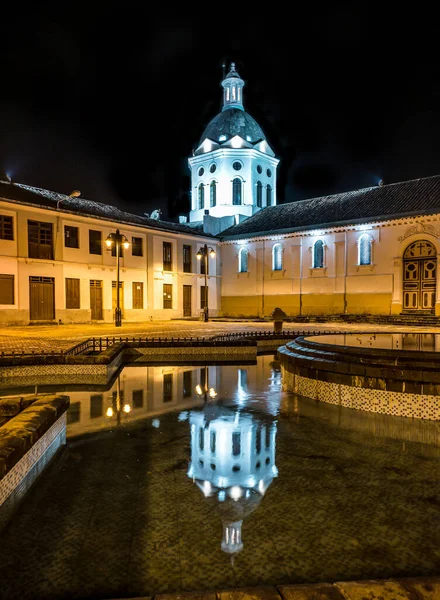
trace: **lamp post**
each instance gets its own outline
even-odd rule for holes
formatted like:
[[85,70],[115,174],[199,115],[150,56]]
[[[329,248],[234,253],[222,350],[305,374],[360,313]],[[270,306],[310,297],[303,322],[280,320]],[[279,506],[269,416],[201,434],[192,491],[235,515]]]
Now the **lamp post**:
[[122,407],[121,397],[120,380],[120,375],[117,379],[116,391],[115,406],[108,407],[106,413],[106,417],[110,418],[114,416],[116,411],[116,422],[119,426],[121,422],[121,413],[123,412],[128,415],[131,411],[131,407],[129,403],[125,403]]
[[203,390],[200,383],[196,385],[195,390],[199,397],[204,397],[204,404],[206,404],[208,400],[208,396],[212,400],[218,395],[214,387],[209,387],[209,374],[208,367],[206,364],[204,367],[204,381]]
[[115,233],[110,233],[106,239],[105,242],[108,248],[111,248],[114,244],[116,253],[117,278],[116,285],[116,298],[115,321],[115,326],[119,328],[122,324],[122,312],[120,306],[120,291],[119,286],[120,270],[119,261],[121,253],[121,247],[128,249],[130,244],[128,240],[125,235],[121,234],[118,228]]
[[204,302],[204,323],[209,321],[208,296],[207,276],[208,268],[208,252],[210,257],[214,258],[216,254],[213,248],[206,245],[208,244],[204,244],[199,250],[196,255],[196,256],[199,261],[203,258],[204,262],[204,278],[205,282],[204,291],[205,295]]

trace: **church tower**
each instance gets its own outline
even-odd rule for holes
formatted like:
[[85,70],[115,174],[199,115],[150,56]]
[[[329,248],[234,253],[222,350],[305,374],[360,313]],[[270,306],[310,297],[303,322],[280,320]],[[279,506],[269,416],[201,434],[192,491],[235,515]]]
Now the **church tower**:
[[190,223],[202,222],[205,233],[216,234],[251,216],[264,207],[276,205],[276,171],[279,161],[270,147],[262,130],[255,120],[245,111],[243,101],[243,90],[245,83],[236,70],[235,63],[231,63],[229,71],[221,83],[223,90],[223,106],[221,112],[212,119],[204,131],[197,147],[188,161],[191,172],[191,208],[189,216]]

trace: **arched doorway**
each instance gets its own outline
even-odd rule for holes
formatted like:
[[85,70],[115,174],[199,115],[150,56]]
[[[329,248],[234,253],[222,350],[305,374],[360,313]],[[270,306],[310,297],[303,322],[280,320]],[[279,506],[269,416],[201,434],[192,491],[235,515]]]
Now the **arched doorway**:
[[412,243],[406,248],[403,258],[403,312],[421,312],[429,314],[434,314],[435,310],[436,286],[437,254],[435,246],[430,242],[425,240],[421,240]]

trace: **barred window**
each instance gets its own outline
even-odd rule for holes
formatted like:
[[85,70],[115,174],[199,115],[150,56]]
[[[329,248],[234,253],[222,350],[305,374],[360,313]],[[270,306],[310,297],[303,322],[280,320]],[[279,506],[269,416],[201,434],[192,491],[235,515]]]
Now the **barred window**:
[[272,267],[273,271],[283,270],[283,248],[281,244],[276,244],[273,248],[273,265]]
[[0,239],[9,240],[13,240],[13,217],[11,216],[0,215]]
[[140,237],[132,237],[132,256],[143,256],[143,239]]
[[359,244],[359,250],[358,265],[371,265],[372,261],[372,238],[367,234],[365,234],[360,237],[358,244]]
[[313,250],[313,268],[323,268],[324,266],[324,244],[322,240],[317,240],[314,245]]
[[89,230],[89,254],[100,255],[102,254],[102,235],[101,231],[93,230]]
[[70,226],[66,225],[64,228],[64,243],[65,247],[74,248],[79,248],[79,228],[74,226]]
[[163,270],[166,271],[171,271],[172,269],[172,246],[171,242],[163,242]]
[[244,273],[248,272],[248,250],[245,248],[241,248],[239,252],[239,261],[238,270],[240,273]]

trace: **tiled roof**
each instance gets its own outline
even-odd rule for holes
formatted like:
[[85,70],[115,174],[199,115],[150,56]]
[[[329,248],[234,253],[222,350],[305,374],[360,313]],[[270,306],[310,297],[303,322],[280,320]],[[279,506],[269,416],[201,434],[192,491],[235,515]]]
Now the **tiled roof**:
[[266,139],[264,133],[258,124],[246,111],[236,108],[229,108],[221,112],[212,119],[204,131],[200,139],[199,146],[207,138],[213,140],[218,143],[221,135],[226,136],[224,141],[227,141],[237,135],[246,140],[254,144],[264,139]]
[[56,209],[63,212],[75,213],[81,215],[100,218],[118,223],[131,224],[159,230],[213,237],[195,228],[183,224],[154,219],[125,212],[113,206],[77,197],[71,197],[67,195],[52,191],[17,183],[11,184],[0,180],[0,199],[10,200],[17,203]]
[[262,209],[253,216],[222,232],[220,237],[225,240],[274,233],[307,230],[339,225],[346,225],[374,221],[383,221],[413,215],[440,213],[440,175],[418,179],[386,185],[373,187],[279,205]]

